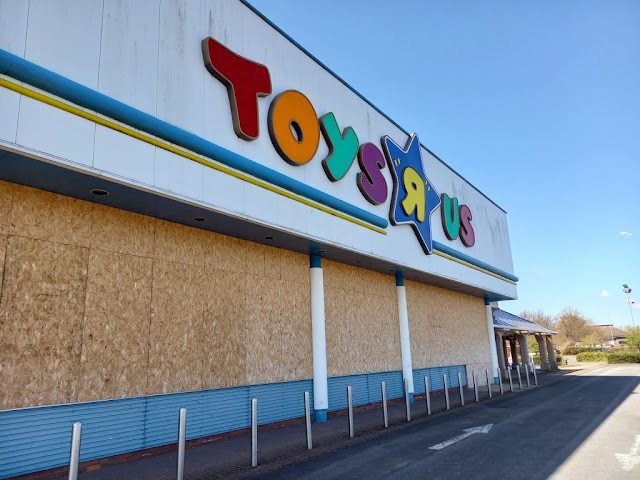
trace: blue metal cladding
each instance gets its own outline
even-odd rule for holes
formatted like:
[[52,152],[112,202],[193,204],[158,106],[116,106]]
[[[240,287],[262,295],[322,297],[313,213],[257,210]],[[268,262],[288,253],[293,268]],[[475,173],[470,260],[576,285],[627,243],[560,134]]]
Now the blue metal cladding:
[[312,392],[312,380],[246,386],[221,389],[82,403],[57,405],[0,411],[0,479],[67,465],[69,457],[72,424],[75,420],[83,423],[80,456],[80,462],[175,443],[178,435],[178,412],[180,407],[187,407],[187,439],[204,437],[250,427],[250,397],[258,398],[258,424],[266,424],[304,416],[304,391]]
[[[302,417],[304,413],[304,390],[309,391],[313,405],[312,380],[296,381],[161,395],[0,411],[0,479],[57,467],[68,464],[72,425],[75,420],[83,423],[80,457],[81,462],[169,444],[177,442],[179,407],[187,408],[187,439],[200,438],[250,427],[250,402],[252,397],[258,398],[258,424],[265,424]],[[354,405],[358,406],[381,401],[380,381],[386,381],[387,398],[391,399],[404,397],[402,371],[394,371],[328,378],[329,410],[334,411],[347,408],[346,386],[352,385]],[[442,373],[448,373],[451,388],[457,386],[457,372],[461,371],[464,386],[467,382],[464,365],[414,370],[415,394],[424,393],[424,376],[429,375],[431,391],[442,389]]]
[[443,390],[444,386],[443,374],[447,374],[448,383],[450,388],[459,387],[457,376],[460,372],[463,386],[467,385],[466,369],[464,365],[459,365],[457,366],[450,366],[419,369],[413,371],[414,383],[414,394],[421,394],[425,393],[424,377],[427,376],[429,379],[429,388],[431,392],[441,390]]

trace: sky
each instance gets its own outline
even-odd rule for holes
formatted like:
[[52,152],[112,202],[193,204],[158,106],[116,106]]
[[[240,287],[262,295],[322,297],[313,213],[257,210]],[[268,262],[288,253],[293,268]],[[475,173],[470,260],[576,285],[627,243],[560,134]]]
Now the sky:
[[566,307],[575,307],[597,324],[631,325],[631,313],[621,286],[628,283],[637,302],[633,307],[634,323],[640,326],[640,1],[514,1],[334,0],[303,2],[296,0],[249,0],[253,6],[407,131],[418,133],[421,142],[506,211],[519,298],[500,304],[501,308],[516,314],[528,308],[556,316]]

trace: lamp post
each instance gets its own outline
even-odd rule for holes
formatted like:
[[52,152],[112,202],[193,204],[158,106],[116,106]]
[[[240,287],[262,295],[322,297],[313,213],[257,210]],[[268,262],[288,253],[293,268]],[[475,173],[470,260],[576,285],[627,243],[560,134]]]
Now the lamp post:
[[635,324],[632,311],[632,304],[636,302],[630,298],[629,295],[630,294],[632,290],[627,284],[623,284],[623,292],[626,293],[626,301],[629,305],[630,313],[632,321],[632,325],[634,329],[635,328]]

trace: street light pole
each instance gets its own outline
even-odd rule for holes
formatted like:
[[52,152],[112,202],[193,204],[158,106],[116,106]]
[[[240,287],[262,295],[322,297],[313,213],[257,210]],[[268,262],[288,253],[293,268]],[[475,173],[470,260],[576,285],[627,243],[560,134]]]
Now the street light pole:
[[623,292],[626,293],[626,300],[629,305],[630,313],[632,321],[632,327],[635,328],[635,324],[633,315],[632,310],[632,303],[634,303],[634,301],[630,299],[629,294],[630,294],[632,290],[627,284],[623,284]]

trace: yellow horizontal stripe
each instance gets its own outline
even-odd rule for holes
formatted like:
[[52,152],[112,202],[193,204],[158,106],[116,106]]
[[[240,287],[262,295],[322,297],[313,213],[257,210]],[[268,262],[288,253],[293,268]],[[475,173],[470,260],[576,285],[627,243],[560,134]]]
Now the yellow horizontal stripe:
[[[385,230],[303,197],[297,195],[284,189],[275,186],[204,158],[160,140],[69,104],[12,82],[0,77],[0,85],[8,89],[101,125],[196,162],[208,167],[298,202],[381,234],[387,235]],[[434,249],[433,253],[442,257],[517,286],[516,282],[474,265],[441,252]]]
[[297,195],[291,192],[209,160],[155,138],[69,104],[4,79],[0,77],[0,85],[8,89],[57,108],[137,139],[226,174],[280,195],[321,211],[381,234],[387,235],[385,230],[303,197]]
[[481,272],[494,277],[511,284],[517,285],[517,283],[509,279],[494,273],[487,270],[464,261],[456,258],[444,253],[439,251],[433,250],[433,253],[447,259],[463,265]]

